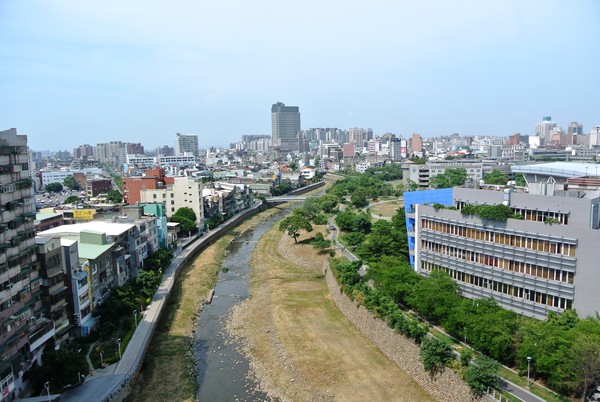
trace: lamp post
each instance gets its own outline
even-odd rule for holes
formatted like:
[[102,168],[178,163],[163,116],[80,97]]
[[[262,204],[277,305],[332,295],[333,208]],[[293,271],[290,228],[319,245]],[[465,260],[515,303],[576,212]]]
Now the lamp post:
[[137,310],[134,310],[133,312],[135,324],[135,327],[137,327]]
[[530,385],[530,363],[532,358],[529,356],[527,356],[527,360],[528,364],[527,369],[527,386],[529,389]]
[[44,388],[45,388],[47,392],[48,400],[49,402],[51,401],[50,392],[50,385],[48,381],[44,383]]
[[119,359],[120,361],[122,357],[121,352],[121,338],[119,338],[116,340],[117,346],[118,344]]

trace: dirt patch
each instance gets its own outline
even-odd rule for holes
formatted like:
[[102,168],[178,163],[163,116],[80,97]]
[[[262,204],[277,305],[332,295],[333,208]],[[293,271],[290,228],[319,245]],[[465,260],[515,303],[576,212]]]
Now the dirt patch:
[[[368,400],[423,401],[434,400],[407,373],[401,370],[351,324],[332,302],[322,271],[327,267],[327,254],[320,253],[308,245],[294,244],[292,239],[274,228],[262,237],[253,255],[252,264],[253,270],[251,290],[251,298],[236,307],[228,322],[228,330],[239,337],[243,345],[244,352],[250,359],[253,372],[265,392],[276,399],[296,401],[325,400],[361,401]],[[302,235],[299,240],[314,236],[314,232]],[[325,227],[315,227],[325,234]]]
[[397,213],[397,209],[404,206],[404,202],[403,198],[398,200],[388,201],[375,204],[369,207],[370,210],[375,217],[381,216],[384,217],[391,217]]

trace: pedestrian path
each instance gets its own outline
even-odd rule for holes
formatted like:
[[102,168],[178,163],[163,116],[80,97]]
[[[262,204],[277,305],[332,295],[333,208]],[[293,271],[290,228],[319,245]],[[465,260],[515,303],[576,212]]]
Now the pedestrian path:
[[105,368],[95,369],[92,374],[87,376],[84,382],[79,386],[69,390],[61,395],[61,402],[101,402],[113,400],[120,396],[124,388],[128,386],[141,365],[142,361],[150,342],[155,327],[175,281],[178,269],[194,256],[198,248],[209,245],[241,220],[257,211],[262,204],[258,203],[253,207],[244,211],[215,229],[199,237],[185,238],[182,242],[182,247],[169,266],[164,272],[163,279],[141,319],[121,357],[120,361]]

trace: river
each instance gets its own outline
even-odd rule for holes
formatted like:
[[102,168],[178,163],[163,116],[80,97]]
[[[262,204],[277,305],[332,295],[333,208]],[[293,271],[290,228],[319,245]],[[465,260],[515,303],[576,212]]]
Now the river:
[[[249,297],[250,260],[256,244],[264,234],[290,211],[283,210],[266,219],[236,238],[229,246],[219,274],[212,303],[205,305],[198,319],[194,349],[198,364],[198,375],[197,379],[199,386],[198,401],[256,401],[271,400],[266,394],[258,390],[257,384],[248,376],[249,368],[249,361],[238,352],[239,343],[229,337],[224,327],[228,313],[234,305]],[[201,253],[198,258],[202,258]]]

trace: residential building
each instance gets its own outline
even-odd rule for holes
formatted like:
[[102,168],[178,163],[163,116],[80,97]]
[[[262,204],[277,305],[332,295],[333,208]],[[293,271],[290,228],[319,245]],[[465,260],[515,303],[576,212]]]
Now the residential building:
[[164,189],[167,184],[172,184],[174,179],[173,177],[167,177],[165,168],[154,168],[152,169],[146,169],[144,176],[122,177],[124,196],[124,201],[130,205],[134,205],[141,201],[140,192],[143,190],[147,190]]
[[175,155],[183,155],[187,153],[192,154],[195,156],[199,156],[198,137],[196,134],[185,134],[177,133],[175,139],[175,145],[174,147],[175,151]]
[[38,269],[43,279],[43,292],[42,300],[44,316],[52,321],[55,331],[53,344],[54,348],[58,348],[69,340],[70,334],[69,332],[72,327],[70,320],[70,314],[67,300],[69,296],[66,279],[66,275],[61,252],[61,246],[59,237],[52,238],[48,237],[36,237],[35,240],[38,247],[37,256]]
[[0,132],[0,327],[0,400],[5,401],[14,396],[15,391],[24,388],[23,374],[29,369],[34,362],[39,361],[45,343],[54,336],[54,327],[52,322],[44,317],[43,313],[41,284],[42,280],[37,265],[37,249],[34,230],[35,210],[27,136],[17,134],[17,130],[13,128]]
[[113,189],[113,184],[112,179],[101,178],[97,177],[90,177],[86,179],[85,193],[86,197],[96,197],[101,194],[105,194],[109,192],[109,191]]
[[272,129],[272,146],[284,151],[298,151],[298,133],[301,129],[299,106],[285,106],[284,103],[279,102],[272,105],[271,111]]
[[193,178],[183,177],[176,177],[172,184],[163,189],[146,189],[140,191],[140,201],[143,203],[152,203],[161,202],[165,204],[166,208],[166,213],[168,217],[173,216],[178,209],[184,207],[192,208],[196,215],[198,224],[203,223],[204,216],[203,211],[202,190],[203,186],[201,180]]
[[421,157],[423,154],[423,141],[422,137],[418,134],[417,133],[413,133],[411,137],[410,146],[411,151],[411,155]]
[[[549,312],[561,312],[575,307],[581,316],[595,315],[600,309],[597,294],[600,272],[597,268],[597,248],[600,241],[600,193],[596,191],[573,191],[557,190],[547,195],[532,194],[508,188],[498,191],[455,187],[457,188],[404,193],[411,263],[417,272],[427,276],[432,270],[444,270],[459,284],[462,295],[472,299],[491,297],[503,307],[524,315],[544,320]],[[461,212],[467,205],[508,206],[523,219],[492,220],[479,218],[475,215],[466,215]],[[456,209],[446,209],[442,205],[452,206]]]

